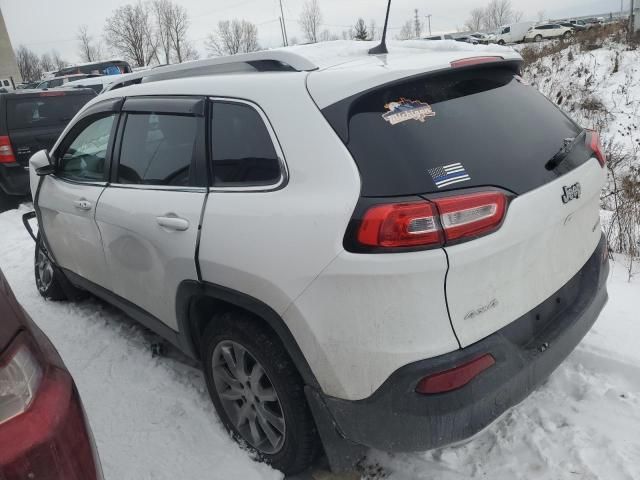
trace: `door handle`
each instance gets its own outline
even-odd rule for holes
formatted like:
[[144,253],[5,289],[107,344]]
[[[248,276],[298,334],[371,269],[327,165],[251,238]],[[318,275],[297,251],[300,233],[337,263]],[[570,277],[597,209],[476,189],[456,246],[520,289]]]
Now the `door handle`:
[[177,231],[185,231],[189,228],[190,224],[188,220],[179,217],[169,216],[162,216],[156,218],[157,222],[161,227]]
[[86,200],[76,200],[78,201],[74,201],[74,207],[80,210],[88,211],[92,209],[92,203]]

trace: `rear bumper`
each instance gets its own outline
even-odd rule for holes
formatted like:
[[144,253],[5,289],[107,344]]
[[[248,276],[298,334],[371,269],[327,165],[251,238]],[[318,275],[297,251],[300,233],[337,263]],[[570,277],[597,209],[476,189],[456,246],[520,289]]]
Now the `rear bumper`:
[[[325,396],[322,401],[335,421],[335,426],[343,437],[359,445],[394,452],[427,450],[447,445],[469,438],[489,425],[508,409],[522,401],[549,376],[579,343],[595,322],[607,300],[606,280],[609,271],[606,242],[603,236],[595,252],[586,264],[565,286],[536,308],[504,328],[469,347],[431,359],[413,363],[398,370],[369,398],[358,401],[348,401]],[[458,366],[487,353],[492,354],[497,363],[459,390],[435,395],[422,395],[414,392],[418,381],[423,377]]]
[[9,164],[0,164],[0,189],[5,193],[9,195],[22,196],[26,195],[30,193],[29,173],[29,169],[18,163],[11,163]]

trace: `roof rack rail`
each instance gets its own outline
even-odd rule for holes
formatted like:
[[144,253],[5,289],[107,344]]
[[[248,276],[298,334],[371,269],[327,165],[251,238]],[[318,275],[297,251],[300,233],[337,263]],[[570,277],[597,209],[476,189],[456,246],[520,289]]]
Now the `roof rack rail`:
[[142,83],[172,79],[228,73],[276,71],[289,71],[300,72],[317,70],[318,66],[302,56],[288,51],[278,50],[265,51],[192,61],[180,64],[164,66],[141,72]]

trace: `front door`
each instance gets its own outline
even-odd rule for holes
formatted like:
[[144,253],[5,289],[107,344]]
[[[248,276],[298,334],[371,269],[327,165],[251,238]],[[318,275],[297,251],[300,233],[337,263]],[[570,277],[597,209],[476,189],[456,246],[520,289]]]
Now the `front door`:
[[82,120],[67,136],[53,155],[57,165],[56,174],[44,178],[37,200],[41,225],[57,265],[109,289],[109,278],[99,231],[95,219],[96,207],[106,185],[107,166],[111,141],[116,127],[117,114],[109,112],[94,115]]
[[166,99],[154,98],[126,100],[122,109],[125,113],[119,160],[114,162],[115,170],[112,175],[112,182],[101,196],[96,217],[102,237],[115,293],[151,314],[173,329],[177,329],[175,298],[179,284],[186,279],[197,280],[196,249],[201,215],[207,192],[205,136],[204,99]]

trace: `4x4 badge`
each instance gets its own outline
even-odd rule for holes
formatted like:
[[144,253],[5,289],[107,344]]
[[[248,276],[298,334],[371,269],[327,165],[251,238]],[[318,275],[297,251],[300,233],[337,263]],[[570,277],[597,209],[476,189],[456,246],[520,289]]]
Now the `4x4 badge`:
[[580,198],[581,194],[581,186],[579,182],[578,182],[570,186],[563,186],[563,194],[561,198],[563,203],[566,204],[573,200]]

